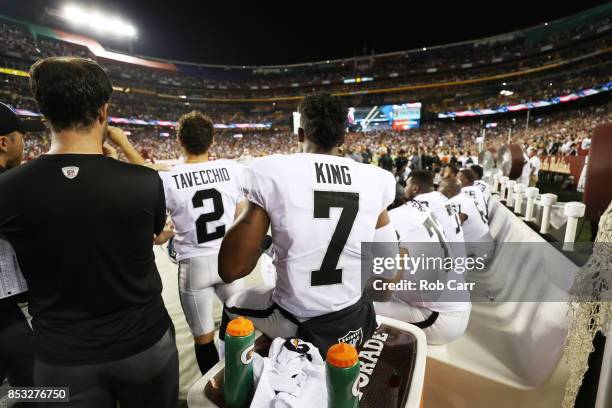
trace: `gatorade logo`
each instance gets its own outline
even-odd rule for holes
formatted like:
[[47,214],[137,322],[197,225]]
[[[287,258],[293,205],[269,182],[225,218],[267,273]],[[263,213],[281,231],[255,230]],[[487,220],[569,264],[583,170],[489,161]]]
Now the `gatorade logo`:
[[358,375],[352,386],[351,391],[353,396],[355,397],[359,397],[359,377]]
[[240,358],[242,363],[245,365],[247,365],[251,363],[253,358],[254,349],[254,345],[251,345],[245,349],[242,353]]

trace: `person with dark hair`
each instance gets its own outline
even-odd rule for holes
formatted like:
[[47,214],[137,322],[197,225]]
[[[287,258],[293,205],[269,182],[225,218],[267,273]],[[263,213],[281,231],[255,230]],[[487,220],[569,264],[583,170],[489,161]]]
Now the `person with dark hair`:
[[448,198],[434,189],[434,178],[432,172],[421,170],[412,172],[408,179],[405,191],[406,200],[415,200],[430,210],[435,219],[439,221],[445,235],[448,240],[453,251],[456,256],[466,256],[465,243],[463,231],[458,212],[447,202]]
[[271,225],[277,273],[276,288],[254,288],[233,296],[225,302],[220,333],[224,333],[227,322],[239,315],[248,317],[258,329],[271,338],[299,336],[303,340],[313,342],[324,356],[329,346],[342,340],[357,346],[369,338],[376,326],[373,302],[362,294],[364,287],[361,277],[361,242],[397,242],[395,232],[389,221],[386,208],[394,201],[396,183],[392,174],[377,167],[363,164],[337,155],[338,148],[344,141],[347,111],[341,100],[326,94],[306,96],[300,105],[301,121],[298,137],[303,147],[303,153],[288,155],[272,155],[254,160],[245,170],[244,187],[248,201],[247,208],[225,235],[219,254],[219,274],[224,281],[229,283],[246,276],[253,270],[262,252],[261,243]]
[[[12,387],[33,387],[33,371],[34,359],[32,339],[32,331],[25,316],[18,305],[28,301],[26,291],[19,293],[0,298],[0,385],[6,377]],[[41,131],[45,128],[40,121],[29,121],[21,120],[13,110],[7,105],[0,103],[0,175],[7,171],[20,165],[23,159],[25,133],[29,131]],[[21,273],[17,262],[14,262],[15,253],[13,248],[4,236],[0,235],[0,253],[7,258],[0,258],[3,274],[11,273],[14,277]]]
[[[471,309],[469,292],[442,290],[435,293],[413,293],[415,291],[397,290],[389,301],[375,303],[377,314],[400,320],[414,325],[422,329],[426,335],[428,344],[445,344],[453,341],[464,333],[468,323]],[[422,257],[442,259],[459,257],[452,249],[443,230],[429,207],[416,200],[411,200],[389,212],[389,217],[399,237],[401,252],[416,259]],[[439,266],[439,269],[414,265],[413,268],[403,270],[403,279],[410,280],[415,274],[421,279],[435,280],[439,282],[439,277],[452,275],[452,280],[461,285],[465,283],[462,273],[446,270]],[[413,184],[433,182],[431,176],[422,171],[413,171],[410,179]]]
[[484,174],[483,169],[480,165],[474,164],[473,163],[470,167],[470,169],[474,172],[476,176],[476,180],[481,180]]
[[467,193],[462,193],[462,186],[460,180],[454,177],[443,178],[438,191],[445,195],[449,199],[448,203],[454,207],[459,215],[464,233],[466,245],[466,255],[472,257],[480,257],[487,263],[492,259],[495,249],[495,245],[489,229],[488,221],[485,214],[478,207],[475,200]]
[[378,151],[379,156],[378,159],[378,167],[379,167],[387,171],[392,173],[393,171],[394,162],[387,147],[381,146]]
[[474,186],[478,187],[483,194],[488,208],[488,204],[491,196],[489,184],[482,179],[484,174],[483,168],[479,165],[471,165],[470,168],[475,174],[476,178],[473,184]]
[[396,174],[399,174],[407,167],[408,163],[408,159],[406,156],[406,152],[404,149],[400,149],[397,156],[394,161],[395,166]]
[[455,164],[453,163],[449,163],[443,168],[442,173],[442,178],[455,178],[457,175],[459,171],[459,167]]
[[0,231],[14,247],[18,261],[29,288],[29,311],[32,316],[35,361],[33,385],[41,387],[69,387],[71,406],[104,407],[120,405],[124,407],[175,407],[178,396],[178,358],[171,322],[161,296],[161,280],[156,268],[152,246],[154,237],[162,232],[167,217],[163,185],[156,172],[143,166],[125,163],[104,156],[113,152],[103,141],[109,137],[134,161],[143,162],[122,131],[108,126],[108,103],[113,88],[103,69],[93,61],[79,58],[48,58],[37,61],[31,68],[30,83],[35,100],[51,127],[51,147],[48,153],[0,176]]
[[168,172],[161,172],[166,198],[166,205],[177,235],[173,246],[179,266],[179,293],[182,307],[193,336],[196,360],[203,375],[220,360],[214,344],[214,327],[213,304],[215,293],[222,303],[230,296],[242,290],[242,279],[225,285],[219,276],[217,258],[222,239],[226,231],[246,204],[242,190],[243,166],[234,161],[221,159],[210,161],[208,151],[214,141],[214,127],[211,119],[198,111],[193,111],[180,117],[177,130],[177,140],[184,154],[184,162],[175,166]]
[[457,176],[462,185],[462,193],[466,194],[472,198],[475,202],[478,210],[483,218],[485,218],[488,225],[488,202],[480,188],[474,185],[476,178],[476,174],[473,170],[469,169],[461,169]]

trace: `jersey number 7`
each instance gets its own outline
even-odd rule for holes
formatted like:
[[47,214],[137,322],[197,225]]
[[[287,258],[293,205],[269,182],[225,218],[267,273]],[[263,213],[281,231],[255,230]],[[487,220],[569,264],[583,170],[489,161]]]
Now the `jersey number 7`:
[[345,192],[321,191],[314,191],[314,218],[330,219],[330,208],[342,208],[340,216],[326,252],[324,256],[319,270],[312,271],[311,276],[311,286],[318,286],[342,283],[342,269],[337,269],[337,265],[341,254],[347,241],[359,209],[359,193]]

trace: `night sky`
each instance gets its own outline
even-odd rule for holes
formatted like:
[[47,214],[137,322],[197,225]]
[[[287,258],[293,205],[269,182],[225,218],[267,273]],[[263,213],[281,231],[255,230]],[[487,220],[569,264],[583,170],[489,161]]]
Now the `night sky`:
[[[136,26],[139,34],[133,45],[134,53],[170,59],[218,64],[251,65],[264,65],[305,62],[348,57],[365,54],[395,51],[459,41],[497,34],[557,19],[605,3],[605,1],[508,1],[490,0],[486,2],[410,1],[392,2],[355,0],[351,2],[334,0],[320,1],[269,1],[199,0],[195,1],[167,0],[163,1],[73,0],[74,4],[100,5],[98,9],[119,14]],[[58,8],[67,1],[0,0],[0,14],[46,24],[51,24],[45,17],[45,9]]]

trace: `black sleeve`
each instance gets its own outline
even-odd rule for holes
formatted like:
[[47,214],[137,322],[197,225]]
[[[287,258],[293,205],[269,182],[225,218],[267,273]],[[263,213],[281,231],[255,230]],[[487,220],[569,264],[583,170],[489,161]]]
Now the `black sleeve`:
[[2,183],[0,186],[0,234],[14,231],[16,227],[15,223],[18,217],[18,215],[15,210],[14,199],[14,195],[7,191],[10,189],[6,187],[6,183]]
[[165,195],[164,190],[163,183],[159,175],[156,175],[158,183],[158,187],[157,202],[155,212],[154,229],[154,233],[157,235],[162,231],[165,225],[167,217]]

